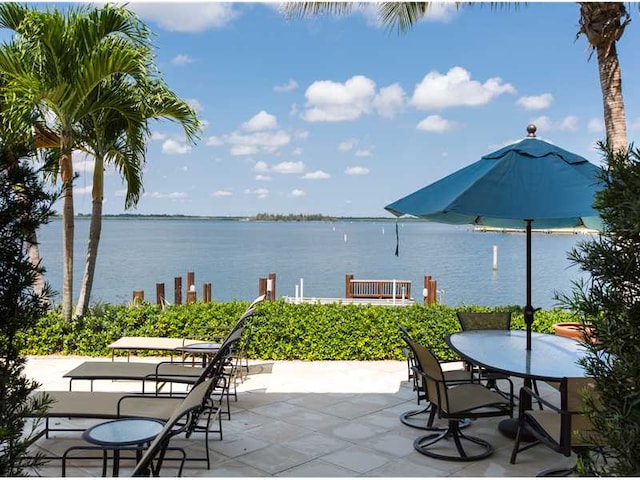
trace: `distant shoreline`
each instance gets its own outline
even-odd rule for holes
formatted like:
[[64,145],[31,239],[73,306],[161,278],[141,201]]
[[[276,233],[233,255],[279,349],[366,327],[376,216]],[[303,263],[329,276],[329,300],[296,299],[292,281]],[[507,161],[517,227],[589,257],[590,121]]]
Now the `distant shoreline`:
[[[187,221],[192,220],[222,221],[239,222],[342,222],[346,221],[361,222],[371,221],[382,222],[395,222],[396,218],[390,217],[336,217],[322,216],[322,218],[305,218],[295,219],[284,216],[281,218],[273,218],[263,219],[254,217],[240,216],[200,216],[178,215],[164,215],[160,214],[152,215],[145,215],[117,214],[115,215],[102,215],[103,220],[183,220]],[[402,218],[400,222],[426,222],[425,220],[414,218]],[[79,214],[74,217],[77,219],[90,219],[90,214]],[[61,219],[62,215],[53,215],[53,219]]]

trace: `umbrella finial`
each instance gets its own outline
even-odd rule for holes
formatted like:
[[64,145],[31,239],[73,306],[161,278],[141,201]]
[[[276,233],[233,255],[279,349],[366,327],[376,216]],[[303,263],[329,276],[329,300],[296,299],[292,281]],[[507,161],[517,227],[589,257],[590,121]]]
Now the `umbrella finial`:
[[527,127],[527,137],[536,137],[535,133],[537,129],[536,125],[534,124],[529,124]]

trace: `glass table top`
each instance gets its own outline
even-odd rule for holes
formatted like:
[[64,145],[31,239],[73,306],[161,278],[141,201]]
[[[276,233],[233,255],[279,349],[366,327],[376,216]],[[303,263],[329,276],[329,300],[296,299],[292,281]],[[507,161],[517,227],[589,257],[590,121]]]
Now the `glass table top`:
[[178,347],[174,350],[178,351],[194,353],[201,352],[213,352],[220,349],[221,345],[220,343],[202,342],[197,342],[199,343],[194,343],[186,345],[181,347]]
[[83,434],[83,438],[90,443],[103,446],[123,446],[140,444],[153,440],[164,427],[164,422],[154,419],[149,419],[123,418],[102,423],[86,430]]
[[579,359],[586,355],[586,349],[575,340],[560,336],[532,332],[532,351],[526,351],[526,332],[518,330],[475,330],[457,333],[450,336],[446,339],[451,348],[472,363],[519,377],[553,381],[566,377],[584,377],[586,373],[583,368],[577,363]]

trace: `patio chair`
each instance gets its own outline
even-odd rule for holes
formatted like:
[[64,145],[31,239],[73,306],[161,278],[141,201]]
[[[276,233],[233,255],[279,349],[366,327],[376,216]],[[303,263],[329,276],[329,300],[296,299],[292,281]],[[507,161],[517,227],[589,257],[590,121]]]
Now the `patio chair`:
[[[511,318],[511,312],[476,312],[458,311],[456,313],[460,326],[463,331],[472,330],[484,330],[488,329],[495,330],[510,330]],[[512,401],[514,397],[514,386],[512,381],[508,375],[492,370],[468,364],[468,367],[477,374],[479,380],[486,382],[485,387],[489,389],[494,390]],[[508,394],[499,389],[497,382],[499,380],[504,380],[508,382],[509,386],[509,392]]]
[[[544,404],[547,408],[543,410],[524,410],[521,401],[519,409],[518,432],[512,452],[510,463],[515,465],[517,454],[539,444],[543,444],[568,458],[574,451],[579,457],[591,449],[596,448],[600,442],[597,434],[594,430],[589,418],[585,415],[584,396],[593,393],[593,378],[563,378],[559,384],[560,400],[560,407],[544,399],[537,393],[525,387],[521,387],[520,394],[521,398],[525,395],[531,397]],[[574,467],[569,469],[564,468],[546,470],[536,476],[566,476],[576,471]],[[521,447],[521,434],[524,428],[537,440]]]
[[[416,354],[420,367],[415,367],[416,374],[420,375],[425,386],[429,401],[437,407],[438,416],[448,420],[448,429],[419,437],[414,442],[414,449],[424,455],[438,459],[452,461],[471,461],[480,459],[490,456],[493,452],[493,448],[489,442],[479,438],[463,434],[460,428],[459,421],[468,418],[474,419],[483,417],[512,416],[513,412],[513,404],[497,393],[492,391],[477,383],[465,383],[452,386],[447,383],[439,361],[435,355],[427,348],[409,339],[407,340]],[[452,439],[458,454],[442,453],[442,445],[437,444]]]
[[[169,448],[169,443],[172,437],[184,432],[187,438],[194,432],[199,422],[201,414],[206,410],[206,405],[209,393],[214,383],[214,379],[208,379],[192,389],[173,409],[164,426],[147,448],[145,452],[137,463],[132,476],[158,476],[164,460],[166,452]],[[74,451],[103,450],[103,477],[106,473],[107,453],[108,448],[118,448],[117,444],[108,446],[82,445],[68,448],[62,456],[62,476],[66,476],[66,464],[68,459],[93,459],[97,457],[70,457],[69,454]],[[181,448],[171,448],[181,453],[178,476],[181,476],[184,464],[187,458],[186,452]],[[124,447],[120,450],[135,450],[139,453],[139,447]],[[119,451],[117,457],[114,451],[114,462],[119,462]],[[120,421],[135,417],[120,417]],[[114,474],[118,467],[114,466]]]
[[[100,392],[47,391],[35,393],[48,395],[53,401],[44,418],[44,429],[39,435],[48,437],[51,431],[74,431],[78,428],[51,428],[51,420],[57,418],[75,418],[116,419],[124,417],[152,418],[166,421],[184,398],[184,394],[131,394],[120,392]],[[228,379],[224,370],[242,333],[242,329],[238,329],[221,347],[206,368],[202,369],[199,377],[189,379],[188,385],[192,385],[191,391],[203,383],[211,380],[206,403],[206,413],[203,424],[194,426],[194,431],[203,432],[205,437],[206,457],[191,459],[205,461],[210,469],[209,437],[211,433],[218,433],[221,441],[223,437],[221,415],[223,411],[221,407],[226,396],[227,402],[227,410],[229,409],[228,394]],[[212,429],[212,422],[217,419],[217,429]],[[178,378],[180,382],[187,383],[184,378]]]
[[[436,414],[436,409],[428,400],[428,396],[426,390],[426,385],[422,380],[421,376],[415,374],[415,367],[421,368],[418,362],[417,354],[414,352],[409,340],[413,340],[406,329],[401,324],[402,336],[407,345],[403,350],[405,353],[410,373],[408,379],[413,382],[413,388],[417,396],[417,404],[420,405],[422,401],[426,401],[426,405],[423,409],[418,409],[405,412],[400,415],[400,421],[404,424],[410,427],[425,430],[438,430],[438,428],[433,426]],[[444,371],[445,381],[450,384],[473,382],[472,373],[465,369],[456,369]],[[426,421],[423,415],[428,415]]]
[[[197,367],[190,361],[173,361],[156,363],[146,362],[121,362],[99,361],[86,361],[63,375],[64,378],[69,378],[69,390],[72,390],[73,381],[84,380],[90,381],[90,388],[93,392],[94,382],[98,380],[129,380],[142,382],[141,391],[145,394],[145,382],[153,382],[157,391],[166,383],[179,383],[192,384],[203,373],[204,367]],[[247,319],[253,314],[254,309],[248,309],[240,318],[223,344],[233,337],[237,340],[242,332]]]

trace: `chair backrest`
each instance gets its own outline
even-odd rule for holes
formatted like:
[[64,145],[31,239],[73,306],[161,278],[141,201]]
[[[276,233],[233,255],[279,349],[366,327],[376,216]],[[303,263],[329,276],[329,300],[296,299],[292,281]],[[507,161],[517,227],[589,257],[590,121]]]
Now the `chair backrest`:
[[426,392],[429,401],[438,406],[445,411],[449,411],[448,404],[447,388],[444,379],[444,375],[439,361],[435,355],[427,348],[421,345],[409,338],[405,338],[415,356],[416,365],[414,368],[418,369],[418,374],[422,376],[423,380],[422,382]]
[[247,310],[254,308],[255,308],[256,305],[260,303],[266,299],[266,294],[262,294],[255,299],[253,301],[249,306]]
[[[197,423],[199,413],[203,410],[213,384],[213,379],[208,379],[193,388],[185,398],[175,410],[162,429],[151,443],[140,460],[135,466],[132,476],[149,476],[150,473],[156,476],[160,470],[165,452],[172,437],[183,432],[188,432],[194,428]],[[155,467],[152,467],[152,461],[158,457]]]
[[595,396],[594,388],[595,384],[593,378],[585,377],[578,378],[564,378],[560,385],[561,403],[561,410],[568,413],[562,416],[561,425],[561,444],[571,447],[594,444],[593,430],[593,426],[589,418],[585,413],[585,395]]
[[486,329],[505,330],[509,330],[511,321],[511,312],[476,312],[458,311],[456,314],[462,330],[482,330]]

